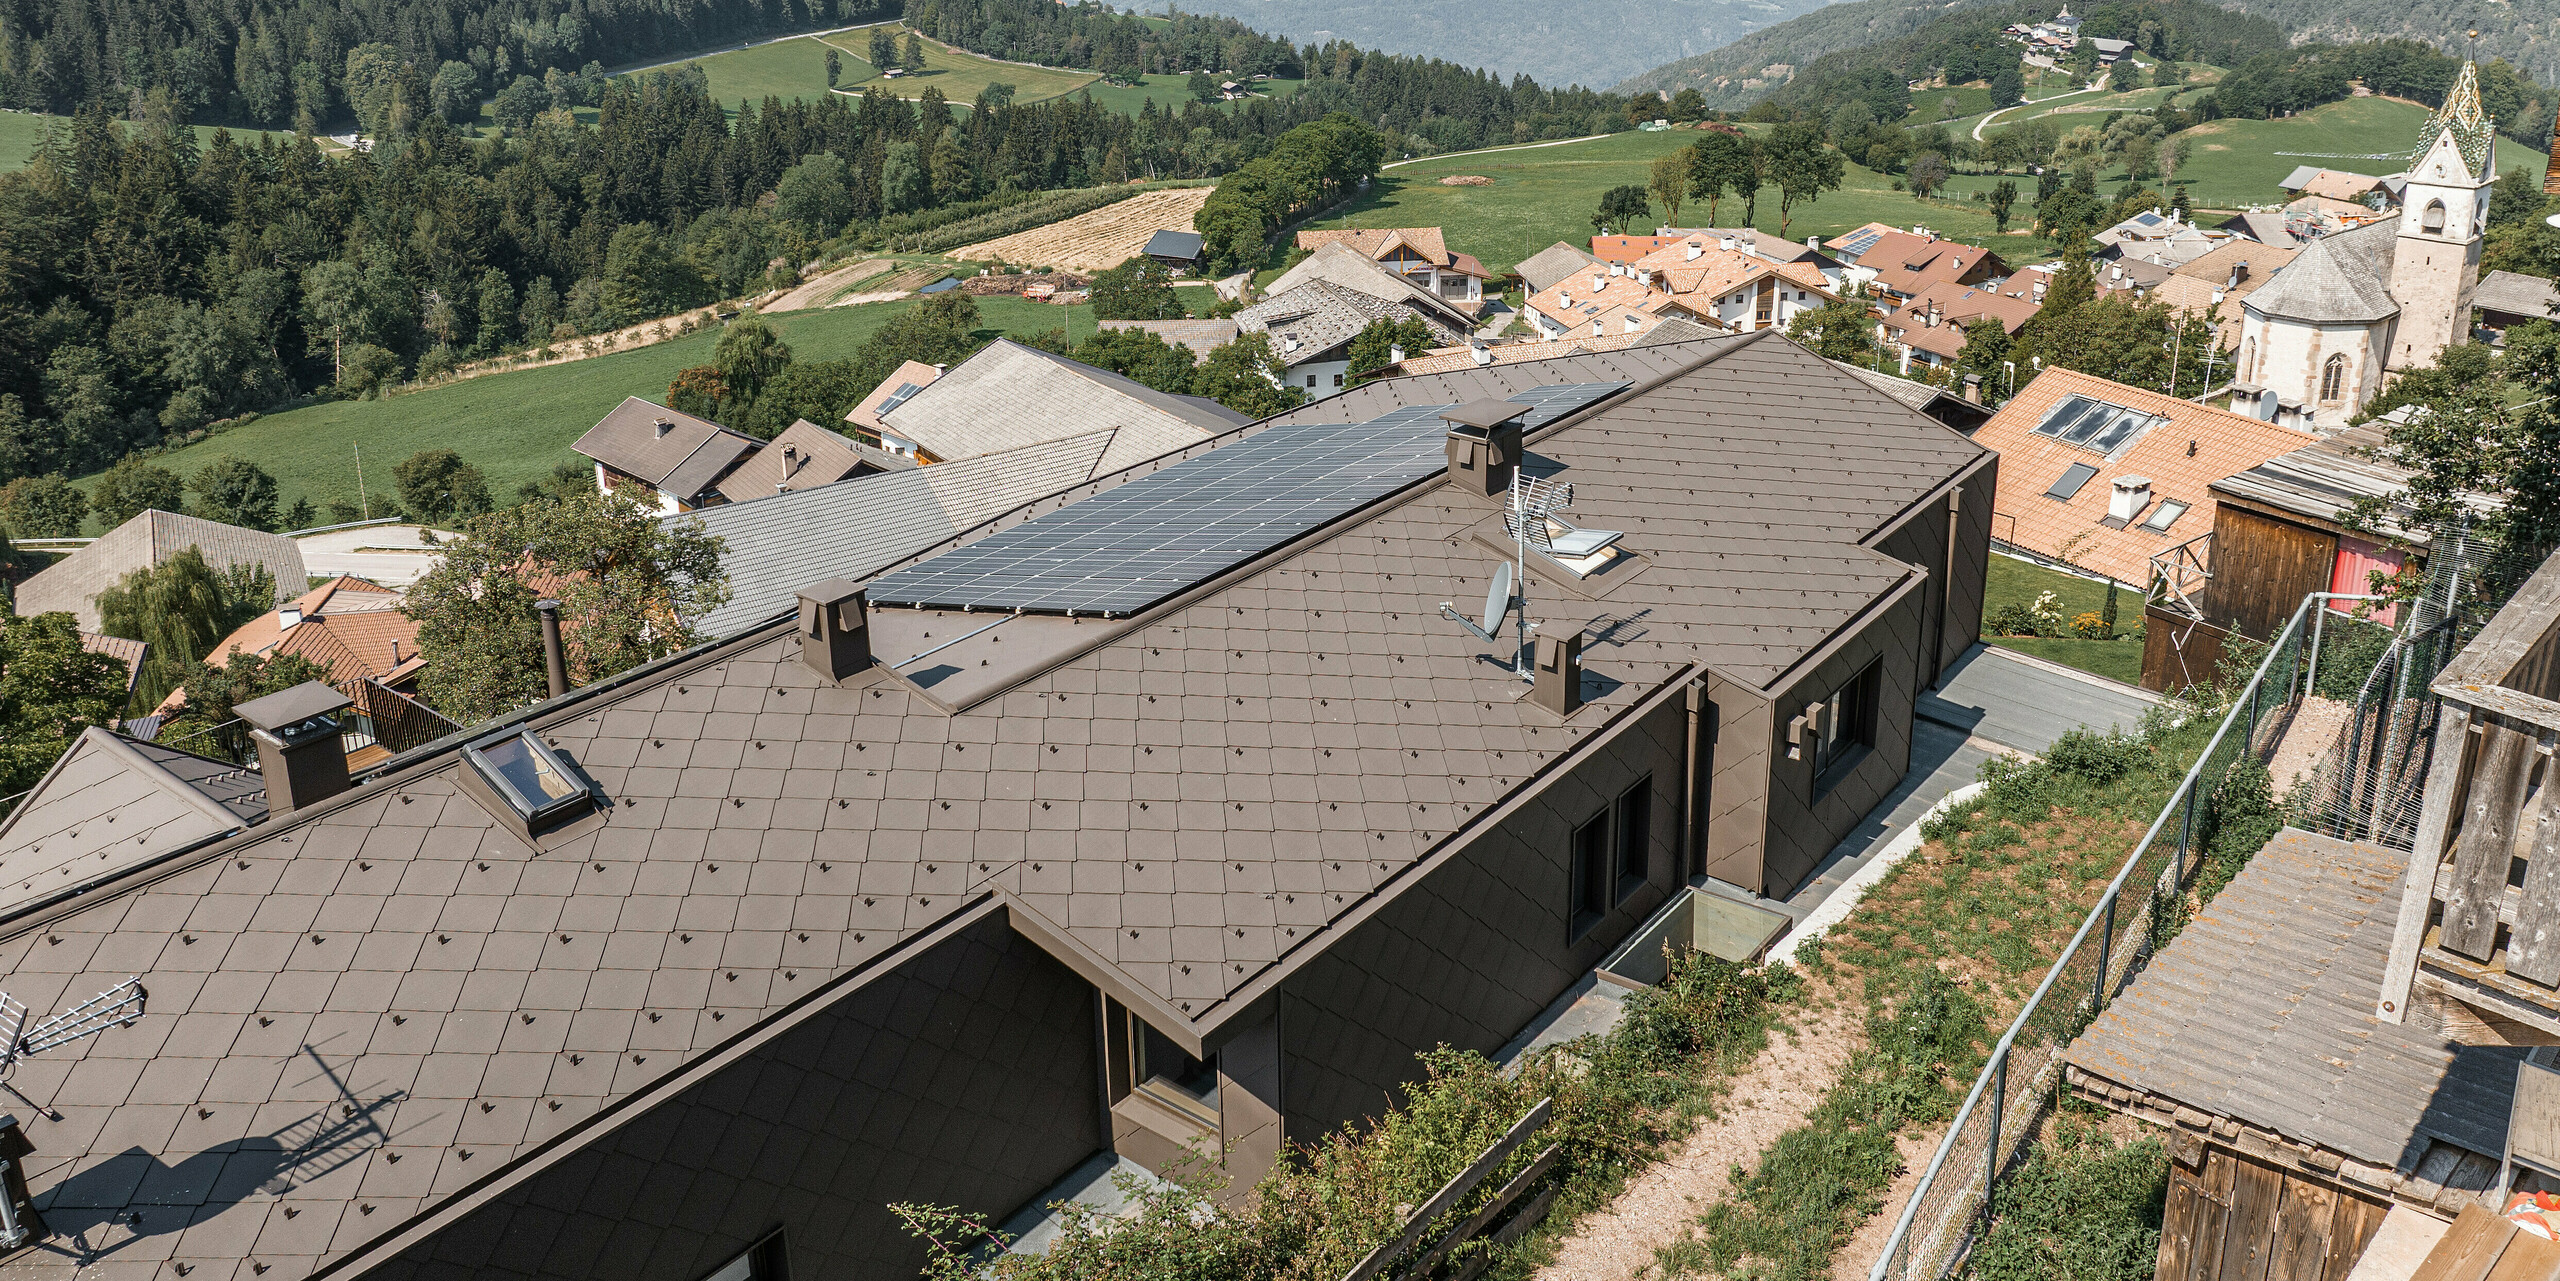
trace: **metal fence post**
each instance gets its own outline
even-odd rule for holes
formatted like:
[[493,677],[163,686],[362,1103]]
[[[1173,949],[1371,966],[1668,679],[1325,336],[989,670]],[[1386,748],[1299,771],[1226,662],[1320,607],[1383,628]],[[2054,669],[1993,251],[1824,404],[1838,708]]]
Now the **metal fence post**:
[[1995,1079],[1991,1097],[1990,1134],[1984,1172],[1983,1215],[1985,1232],[1989,1230],[1995,1212],[1994,1202],[1998,1172],[2001,1165],[2008,1057],[2008,1050],[2004,1045],[1995,1061]]
[[2112,952],[2112,940],[2116,925],[2117,894],[2110,890],[2103,903],[2104,922],[2099,938],[2097,975],[2092,995],[2092,1014],[2105,1003]]
[[[2179,836],[2177,863],[2182,888],[2191,848],[2195,825],[2195,811],[2196,795],[2201,778],[2201,768],[2183,784],[2186,794]],[[2205,762],[2199,760],[2199,767]]]
[[2314,614],[2310,655],[2305,676],[2303,692],[2306,698],[2316,696],[2316,677],[2326,613],[2330,611],[2325,597],[2315,597],[2313,608]]

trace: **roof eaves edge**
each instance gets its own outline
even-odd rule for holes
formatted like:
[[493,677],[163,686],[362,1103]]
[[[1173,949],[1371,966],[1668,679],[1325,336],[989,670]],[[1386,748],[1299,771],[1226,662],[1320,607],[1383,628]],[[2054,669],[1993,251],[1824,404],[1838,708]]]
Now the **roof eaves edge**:
[[674,1098],[832,1005],[835,1001],[984,919],[1000,906],[994,894],[983,892],[931,928],[921,931],[820,986],[667,1075],[565,1129],[523,1155],[309,1274],[312,1281],[366,1268],[384,1262],[460,1220],[518,1184],[585,1149],[587,1140]]

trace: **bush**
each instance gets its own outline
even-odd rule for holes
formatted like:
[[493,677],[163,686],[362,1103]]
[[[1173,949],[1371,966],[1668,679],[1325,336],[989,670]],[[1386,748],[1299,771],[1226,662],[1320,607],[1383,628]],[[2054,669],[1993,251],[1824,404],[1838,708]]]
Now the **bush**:
[[2322,624],[2322,643],[2319,650],[2315,695],[2340,700],[2353,700],[2391,642],[2392,629],[2373,622],[2347,618],[2333,612]]
[[2046,761],[2054,769],[2094,784],[2106,784],[2122,777],[2148,758],[2151,749],[2142,740],[2115,730],[2100,732],[2083,727],[2066,731],[2047,750]]
[[2001,1214],[1972,1253],[1969,1274],[1984,1281],[2148,1281],[2156,1266],[2167,1181],[2167,1158],[2159,1138],[2148,1136],[2120,1145],[2069,1115],[2063,1116],[2052,1138],[2035,1146],[2000,1194]]
[[2112,626],[2096,611],[2086,611],[2072,618],[2071,627],[2073,632],[2078,638],[2095,640],[2111,638]]
[[2195,891],[2199,902],[2210,902],[2283,826],[2284,817],[2273,796],[2271,772],[2253,753],[2242,752],[2209,796],[2200,820],[2198,840],[2206,855],[2196,877]]
[[2035,614],[2026,604],[2011,602],[1994,611],[1989,621],[1989,628],[1995,635],[2014,637],[2031,637],[2038,634]]

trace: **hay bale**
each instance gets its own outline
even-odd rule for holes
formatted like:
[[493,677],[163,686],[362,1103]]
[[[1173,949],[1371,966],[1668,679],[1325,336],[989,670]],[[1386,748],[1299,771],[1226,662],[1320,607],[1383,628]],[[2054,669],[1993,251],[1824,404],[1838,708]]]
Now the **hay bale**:
[[1490,177],[1473,175],[1450,175],[1439,180],[1441,185],[1456,186],[1492,186],[1494,181]]

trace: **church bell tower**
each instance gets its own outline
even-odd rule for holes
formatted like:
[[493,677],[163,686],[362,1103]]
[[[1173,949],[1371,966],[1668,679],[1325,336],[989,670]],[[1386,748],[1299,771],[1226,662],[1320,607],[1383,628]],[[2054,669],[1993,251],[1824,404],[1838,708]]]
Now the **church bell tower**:
[[2430,365],[2444,346],[2467,339],[2471,298],[2477,284],[2490,189],[2494,181],[2494,122],[2483,109],[2475,63],[2465,62],[2441,109],[2429,119],[2409,165],[2388,287],[2399,308],[2387,363],[2394,370]]

